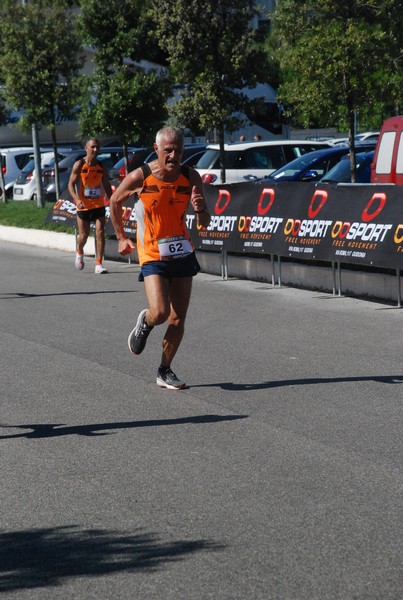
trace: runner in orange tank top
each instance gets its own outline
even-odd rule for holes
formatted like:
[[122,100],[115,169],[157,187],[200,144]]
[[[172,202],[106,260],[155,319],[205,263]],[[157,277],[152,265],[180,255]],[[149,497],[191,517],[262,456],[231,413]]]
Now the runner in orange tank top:
[[103,188],[108,198],[111,197],[112,192],[107,171],[104,165],[96,159],[99,152],[99,142],[93,138],[88,140],[85,146],[86,156],[75,163],[73,167],[68,186],[70,194],[77,206],[77,224],[78,228],[77,251],[75,265],[81,271],[84,267],[84,248],[90,232],[90,223],[95,220],[96,244],[96,259],[95,274],[103,274],[108,271],[102,265],[105,243],[105,210]]
[[143,351],[148,337],[154,326],[169,322],[163,339],[161,363],[157,373],[157,385],[170,389],[181,389],[187,386],[171,370],[172,360],[176,354],[184,334],[184,325],[191,294],[192,279],[200,269],[186,226],[186,211],[190,202],[195,213],[198,226],[206,228],[210,220],[203,194],[203,185],[199,174],[193,169],[181,165],[184,141],[182,130],[174,127],[165,127],[157,133],[154,147],[157,154],[156,160],[129,173],[111,197],[110,212],[118,241],[119,254],[130,254],[135,248],[134,242],[126,237],[122,221],[122,205],[133,193],[139,195],[136,207],[137,231],[137,248],[141,270],[140,278],[144,281],[148,307],[140,312],[137,322],[128,339],[129,350],[137,356]]

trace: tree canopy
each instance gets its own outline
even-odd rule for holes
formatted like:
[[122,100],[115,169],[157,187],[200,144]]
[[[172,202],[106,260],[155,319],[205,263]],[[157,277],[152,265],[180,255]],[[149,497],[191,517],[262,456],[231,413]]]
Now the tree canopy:
[[[0,79],[4,85],[2,89],[2,99],[7,106],[22,111],[22,117],[17,125],[23,130],[30,131],[35,124],[35,131],[45,126],[51,130],[55,157],[57,156],[56,121],[58,115],[67,116],[76,102],[76,91],[74,83],[84,60],[76,30],[76,20],[75,13],[69,10],[67,0],[31,0],[26,6],[13,0],[3,0],[0,10]],[[40,161],[37,174],[38,190],[38,204],[41,205]],[[57,157],[55,164],[57,191],[59,188]]]
[[75,78],[83,64],[83,58],[80,41],[77,35],[75,25],[75,14],[67,9],[67,3],[63,0],[33,0],[24,6],[14,0],[3,0],[0,11],[0,31],[1,35],[0,54],[0,77],[4,84],[3,95],[5,102],[10,106],[23,112],[22,127],[29,131],[33,124],[55,129],[55,110],[65,114],[70,111],[75,101],[75,91],[72,86]]
[[[259,31],[251,26],[251,20],[257,13],[256,3],[252,0],[152,0],[151,11],[155,21],[156,35],[161,46],[166,51],[173,76],[177,83],[184,84],[177,100],[170,108],[171,115],[179,125],[188,127],[193,130],[217,130],[219,143],[223,147],[224,131],[232,131],[240,127],[240,123],[234,115],[237,111],[243,111],[250,102],[240,89],[253,86],[257,83],[267,81],[268,75],[266,56]],[[221,179],[226,179],[223,170]]]
[[299,121],[305,126],[313,125],[322,126],[337,125],[342,129],[350,126],[357,115],[370,127],[378,127],[384,116],[402,102],[402,32],[396,18],[403,8],[402,0],[341,0],[337,3],[326,0],[278,0],[274,15],[275,33],[282,79],[279,94]]
[[94,48],[95,71],[93,77],[86,77],[80,115],[80,129],[83,134],[90,135],[109,134],[118,138],[125,148],[131,142],[148,138],[161,126],[167,116],[166,101],[171,92],[171,87],[166,71],[151,68],[145,69],[140,66],[140,61],[148,56],[155,56],[153,52],[147,52],[148,27],[149,19],[144,3],[139,0],[82,0],[80,22],[83,40]]
[[278,91],[280,98],[287,104],[293,116],[305,126],[323,126],[336,125],[341,129],[348,128],[351,150],[351,165],[352,181],[355,181],[355,158],[354,137],[358,117],[370,127],[378,127],[383,118],[382,112],[399,103],[401,97],[402,71],[398,58],[401,54],[401,28],[391,25],[388,21],[393,6],[401,5],[402,0],[341,0],[336,3],[329,0],[279,0],[274,14],[275,34],[283,82]]

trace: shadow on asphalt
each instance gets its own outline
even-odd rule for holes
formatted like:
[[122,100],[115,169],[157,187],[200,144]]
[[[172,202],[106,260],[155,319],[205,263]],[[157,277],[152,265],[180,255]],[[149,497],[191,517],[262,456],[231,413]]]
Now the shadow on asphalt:
[[155,534],[139,531],[135,534],[128,534],[117,531],[99,530],[82,530],[75,526],[65,526],[53,528],[33,529],[21,531],[0,533],[0,592],[9,592],[23,589],[61,586],[66,581],[75,577],[109,576],[123,572],[138,572],[153,571],[170,562],[181,560],[196,552],[217,551],[224,549],[224,546],[207,540],[161,542]]
[[66,426],[63,424],[35,424],[13,425],[0,425],[1,428],[20,429],[29,429],[30,431],[10,435],[0,436],[0,440],[20,438],[45,438],[71,435],[94,436],[110,435],[109,431],[124,429],[177,425],[192,424],[207,424],[219,422],[230,421],[247,418],[249,415],[203,415],[190,417],[171,419],[164,419],[141,421],[119,422],[105,423],[71,426]]
[[370,381],[388,384],[394,384],[403,383],[403,375],[390,376],[376,376],[328,378],[312,378],[289,380],[270,381],[259,383],[255,383],[237,384],[229,382],[204,384],[188,386],[192,388],[202,388],[207,387],[219,388],[230,391],[243,391],[267,389],[282,387],[335,383],[361,382]]
[[0,296],[0,300],[19,299],[24,299],[42,297],[70,296],[86,296],[104,294],[118,294],[133,293],[138,290],[100,290],[98,291],[80,291],[68,292],[46,293],[28,293],[18,292],[2,294]]

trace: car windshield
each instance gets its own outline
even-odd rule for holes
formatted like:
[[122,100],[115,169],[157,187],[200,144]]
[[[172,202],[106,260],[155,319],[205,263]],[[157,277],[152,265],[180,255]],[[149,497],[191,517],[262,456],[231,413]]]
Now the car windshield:
[[[225,151],[224,156],[224,169],[237,169],[246,168],[246,162],[249,154],[244,150],[233,150],[231,151]],[[197,163],[195,168],[200,169],[220,169],[220,155],[219,150],[209,149],[202,156]]]
[[60,161],[59,166],[64,167],[66,167],[73,166],[76,161],[81,158],[85,157],[86,153],[84,150],[77,153],[75,152],[70,154],[65,158]]
[[24,167],[22,170],[22,173],[29,173],[33,171],[35,167],[35,163],[34,158],[33,158],[28,161],[28,162]]
[[351,182],[351,174],[350,161],[349,156],[342,158],[338,164],[337,164],[331,169],[328,172],[321,180],[321,182],[335,182],[346,183]]
[[196,168],[201,169],[208,169],[213,167],[215,163],[219,158],[219,150],[215,149],[207,149],[196,164]]
[[[113,168],[118,170],[124,166],[125,166],[125,157],[121,157],[114,165]],[[131,152],[129,152],[128,155],[128,159],[129,161],[133,159],[135,155]]]
[[[350,155],[342,157],[339,163],[334,166],[321,180],[322,182],[335,183],[351,183],[351,178]],[[370,183],[370,166],[375,152],[370,152],[363,154],[356,154],[356,183]]]
[[284,178],[292,177],[304,170],[309,169],[311,165],[313,165],[320,155],[316,152],[312,152],[304,155],[292,161],[283,167],[274,172],[270,175],[270,179],[274,179],[278,180]]

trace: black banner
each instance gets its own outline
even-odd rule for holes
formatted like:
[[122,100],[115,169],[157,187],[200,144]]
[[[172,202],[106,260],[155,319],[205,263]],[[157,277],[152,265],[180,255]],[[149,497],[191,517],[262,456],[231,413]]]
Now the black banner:
[[[195,213],[190,208],[187,214],[186,223],[196,249],[218,252],[224,250],[229,252],[270,254],[299,259],[338,262],[397,269],[403,269],[403,186],[361,185],[346,185],[334,186],[300,182],[269,185],[259,182],[218,186],[204,185],[204,191],[207,205],[212,216],[211,222],[207,230],[197,229]],[[47,222],[55,222],[76,226],[76,208],[72,200],[59,200],[47,218]],[[134,238],[136,233],[135,200],[132,196],[122,208],[124,230],[128,236]],[[114,230],[109,218],[109,206],[106,201],[106,234],[114,235]]]
[[218,186],[205,186],[205,197],[213,219],[205,231],[196,227],[196,219],[191,210],[187,216],[187,225],[196,248],[204,250],[270,254],[293,258],[342,262],[397,269],[403,269],[403,186],[362,185],[332,186],[298,182],[269,185],[257,182]]
[[[51,223],[57,223],[69,226],[76,227],[76,204],[70,199],[59,199],[52,208],[46,218],[46,222]],[[122,214],[124,230],[128,237],[135,238],[136,232],[135,205],[135,200],[132,195],[122,208]],[[108,200],[104,198],[104,202],[106,211],[106,218],[105,233],[108,235],[113,235],[115,234],[113,226],[110,220],[110,209]],[[91,222],[91,228],[94,229],[94,224]]]

